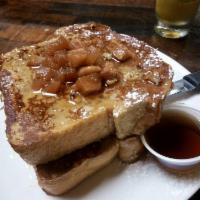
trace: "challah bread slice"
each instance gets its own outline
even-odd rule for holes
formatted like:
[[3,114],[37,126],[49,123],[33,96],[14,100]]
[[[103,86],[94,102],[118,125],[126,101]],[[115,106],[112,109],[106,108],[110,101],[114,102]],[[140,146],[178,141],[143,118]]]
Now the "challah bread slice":
[[118,156],[121,161],[127,163],[132,163],[138,160],[142,155],[145,151],[144,145],[143,145],[139,136],[133,136],[120,140],[118,140],[119,144],[119,149]]
[[68,191],[77,185],[86,178],[91,175],[105,166],[117,155],[118,149],[118,144],[114,138],[115,137],[109,137],[100,141],[90,144],[83,148],[61,158],[57,160],[49,162],[49,163],[36,166],[35,169],[37,176],[39,184],[47,193],[54,195],[59,195],[64,193]]
[[123,139],[132,134],[140,134],[159,120],[161,107],[164,99],[171,87],[172,83],[172,74],[171,67],[158,57],[156,50],[136,38],[114,32],[107,26],[91,22],[84,24],[77,24],[59,29],[53,34],[51,38],[41,43],[16,49],[1,56],[0,86],[4,99],[6,118],[6,131],[8,140],[16,152],[18,152],[22,158],[32,165],[36,165],[60,158],[64,155],[81,148],[86,145],[105,137],[116,131],[117,138]]

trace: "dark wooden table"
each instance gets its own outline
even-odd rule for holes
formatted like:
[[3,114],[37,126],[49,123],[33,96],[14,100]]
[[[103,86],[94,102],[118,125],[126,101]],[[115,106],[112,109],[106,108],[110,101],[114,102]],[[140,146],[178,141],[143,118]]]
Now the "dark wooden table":
[[177,40],[164,39],[157,35],[155,33],[153,29],[156,19],[154,9],[154,0],[89,0],[91,1],[77,0],[31,0],[28,1],[24,0],[0,0],[0,53],[9,51],[13,48],[28,44],[32,44],[42,40],[54,31],[57,27],[64,26],[75,23],[79,23],[91,21],[95,21],[107,24],[117,31],[135,36],[140,39],[145,41],[154,47],[157,48],[170,56],[179,62],[191,71],[195,71],[200,70],[200,11],[198,14],[192,25],[190,34],[185,38]]

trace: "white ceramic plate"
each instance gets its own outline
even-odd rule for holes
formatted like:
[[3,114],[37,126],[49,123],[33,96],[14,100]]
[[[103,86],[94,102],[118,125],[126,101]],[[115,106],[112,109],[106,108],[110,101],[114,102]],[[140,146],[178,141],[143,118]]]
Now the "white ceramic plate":
[[[85,181],[69,193],[60,197],[49,196],[39,188],[35,175],[31,166],[28,165],[15,153],[6,140],[5,131],[5,122],[4,124],[5,117],[2,109],[0,112],[0,200],[14,200],[18,199],[23,200],[48,200],[65,199],[70,200],[74,199],[95,200],[144,200],[148,199],[153,200],[185,200],[195,192],[200,186],[200,171],[195,171],[187,175],[175,175],[170,173],[165,170],[149,155],[143,160],[137,162],[131,165],[124,165],[116,160],[111,164]],[[175,73],[174,80],[178,80],[183,76],[189,73],[183,66],[164,54],[159,52],[159,55],[168,63],[173,67]],[[196,108],[196,109],[200,109],[200,105],[198,102],[200,98],[199,94],[180,102]]]

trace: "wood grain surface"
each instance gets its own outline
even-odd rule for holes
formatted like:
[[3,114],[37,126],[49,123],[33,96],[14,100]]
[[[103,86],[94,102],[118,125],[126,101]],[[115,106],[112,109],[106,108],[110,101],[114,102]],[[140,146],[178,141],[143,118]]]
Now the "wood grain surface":
[[154,10],[154,0],[103,0],[99,1],[95,0],[88,1],[80,0],[75,0],[71,1],[67,0],[31,0],[27,1],[23,0],[0,0],[0,52],[3,53],[8,51],[16,47],[35,43],[43,40],[55,30],[56,28],[76,23],[82,23],[90,21],[95,21],[107,24],[117,31],[123,33],[129,34],[143,40],[167,54],[179,62],[191,71],[196,71],[200,70],[200,11],[192,24],[190,34],[185,38],[177,40],[164,39],[157,35],[155,33],[153,29],[156,22],[156,18]]
[[[130,6],[135,5],[133,6],[148,7],[152,7],[154,5],[155,1],[156,0],[91,0],[87,1],[83,0],[42,0],[43,4],[44,2],[47,3],[72,3],[85,4],[102,5],[106,5],[123,6]],[[16,5],[23,4],[27,3],[27,0],[10,0],[9,3],[10,4]],[[29,3],[36,4],[40,3],[42,1],[36,0],[29,0]]]

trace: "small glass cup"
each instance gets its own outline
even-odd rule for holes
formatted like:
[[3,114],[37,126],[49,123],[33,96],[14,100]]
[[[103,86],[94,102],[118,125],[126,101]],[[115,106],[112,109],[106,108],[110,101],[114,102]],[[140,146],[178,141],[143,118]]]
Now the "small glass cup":
[[156,13],[158,21],[157,25],[155,27],[155,31],[161,36],[167,38],[179,38],[183,37],[187,35],[189,31],[189,26],[191,21],[194,17],[197,12],[199,4],[200,4],[200,0],[156,0]]

